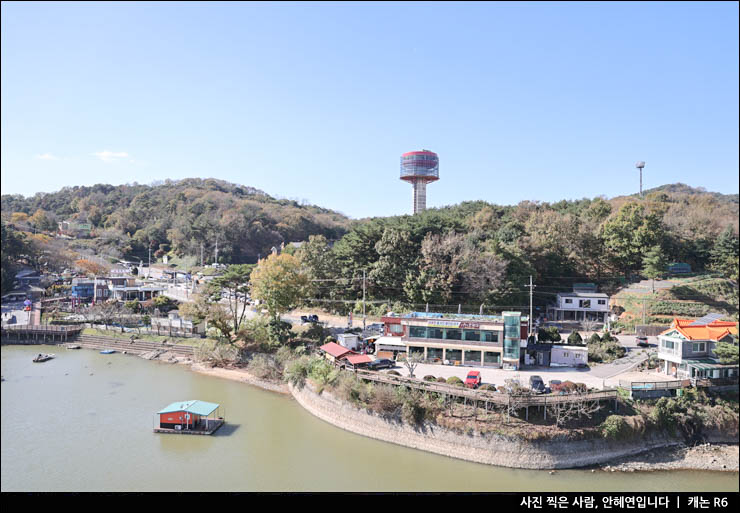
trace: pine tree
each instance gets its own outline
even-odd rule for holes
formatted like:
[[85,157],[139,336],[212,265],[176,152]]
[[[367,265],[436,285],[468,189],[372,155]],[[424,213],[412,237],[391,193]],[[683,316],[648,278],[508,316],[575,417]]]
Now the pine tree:
[[661,278],[665,275],[667,264],[665,255],[661,246],[659,245],[655,245],[647,252],[643,258],[643,267],[642,272],[644,276],[652,279],[652,291],[654,294],[654,282],[656,278]]

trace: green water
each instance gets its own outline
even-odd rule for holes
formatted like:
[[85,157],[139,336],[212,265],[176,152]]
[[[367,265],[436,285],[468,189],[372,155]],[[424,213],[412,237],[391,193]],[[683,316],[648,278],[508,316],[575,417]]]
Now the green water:
[[[682,472],[612,473],[577,470],[555,472],[519,470],[477,464],[393,445],[346,432],[311,416],[291,398],[235,382],[190,372],[186,367],[149,361],[122,354],[102,355],[92,350],[71,350],[49,346],[2,346],[1,477],[1,491],[738,491],[738,473]],[[153,434],[154,413],[171,402],[193,398],[222,404],[228,424],[211,437]],[[40,352],[56,353],[58,358],[44,363],[32,363],[32,357]]]

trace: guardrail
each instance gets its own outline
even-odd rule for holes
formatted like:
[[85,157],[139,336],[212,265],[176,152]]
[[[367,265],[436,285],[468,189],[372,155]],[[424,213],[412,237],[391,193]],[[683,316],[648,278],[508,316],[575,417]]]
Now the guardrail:
[[557,394],[549,395],[511,394],[468,388],[436,382],[431,382],[371,371],[361,370],[355,370],[356,375],[363,379],[398,386],[406,386],[419,390],[455,396],[475,401],[483,401],[508,406],[514,403],[519,407],[524,408],[531,406],[546,406],[571,403],[577,401],[590,401],[615,400],[619,397],[616,389],[612,389],[595,392],[558,395]]
[[619,387],[629,390],[643,391],[654,390],[668,390],[684,388],[691,386],[691,380],[680,380],[657,382],[630,382],[619,380]]

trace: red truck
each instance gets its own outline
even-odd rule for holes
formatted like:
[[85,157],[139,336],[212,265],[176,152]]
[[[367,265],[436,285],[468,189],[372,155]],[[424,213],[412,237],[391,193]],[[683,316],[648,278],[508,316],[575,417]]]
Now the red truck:
[[464,383],[466,387],[476,389],[481,383],[480,371],[470,371],[467,376]]

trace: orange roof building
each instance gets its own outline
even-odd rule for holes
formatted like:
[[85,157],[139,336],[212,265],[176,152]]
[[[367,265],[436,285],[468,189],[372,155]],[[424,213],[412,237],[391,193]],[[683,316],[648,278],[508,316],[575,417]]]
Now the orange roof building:
[[738,323],[717,320],[714,316],[719,314],[712,314],[699,320],[675,318],[670,328],[661,333],[658,337],[658,358],[661,362],[659,370],[668,375],[681,379],[738,379],[738,364],[722,364],[713,352],[717,342],[733,342],[733,336],[738,334]]
[[675,318],[671,327],[660,335],[667,334],[675,330],[688,340],[696,341],[694,340],[718,341],[723,339],[732,334],[737,335],[738,331],[737,323],[725,321],[713,321],[705,325],[691,325],[697,321],[690,319],[681,319]]

